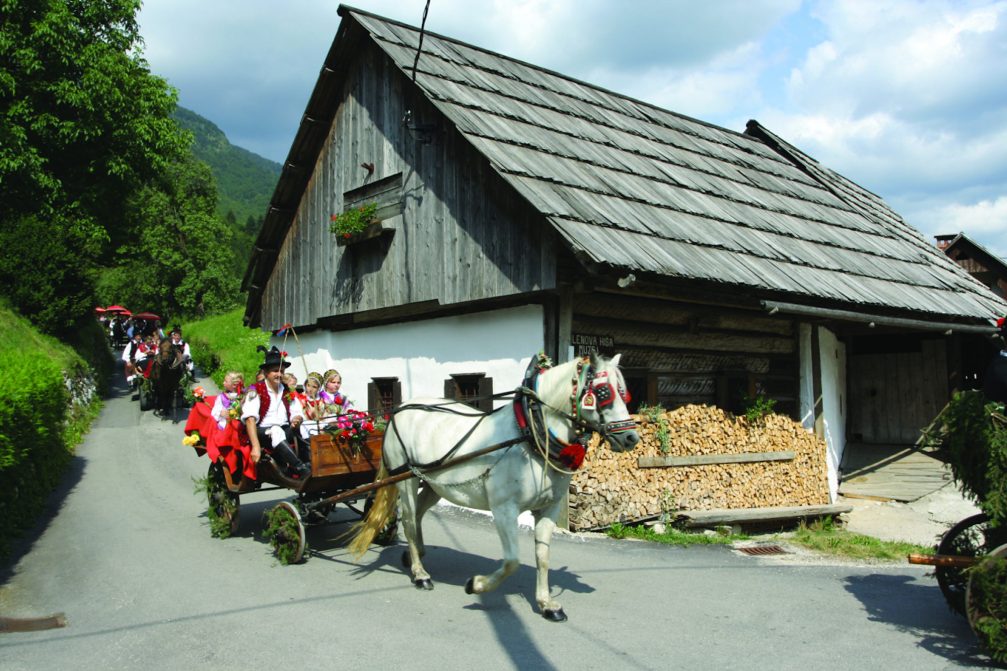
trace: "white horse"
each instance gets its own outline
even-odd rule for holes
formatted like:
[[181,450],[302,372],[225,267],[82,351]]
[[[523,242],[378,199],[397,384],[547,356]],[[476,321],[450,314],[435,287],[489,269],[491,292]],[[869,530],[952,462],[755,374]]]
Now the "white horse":
[[[542,355],[532,361],[524,385],[515,392],[515,403],[486,414],[465,405],[442,399],[418,399],[399,406],[387,427],[383,445],[383,465],[377,479],[411,470],[418,476],[398,483],[399,515],[409,547],[403,558],[418,589],[433,589],[432,582],[420,559],[425,553],[421,524],[422,517],[441,497],[461,506],[491,511],[504,549],[502,566],[490,575],[477,575],[467,580],[466,593],[492,592],[518,568],[517,518],[522,511],[531,510],[535,519],[536,601],[542,615],[553,622],[567,619],[560,604],[551,598],[548,577],[550,541],[574,470],[580,466],[590,433],[597,432],[608,439],[613,451],[632,450],[640,439],[625,404],[630,399],[618,365],[618,355],[610,361],[595,357],[577,359],[551,368]],[[376,535],[395,515],[395,494],[390,485],[379,489],[367,518],[359,524],[349,548],[356,557],[363,555]],[[439,466],[494,445],[509,444],[504,447],[443,469]]]

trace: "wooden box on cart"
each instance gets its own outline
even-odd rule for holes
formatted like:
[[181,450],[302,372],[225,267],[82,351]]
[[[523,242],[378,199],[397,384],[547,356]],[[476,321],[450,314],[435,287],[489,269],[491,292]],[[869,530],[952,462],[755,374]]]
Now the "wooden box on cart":
[[353,445],[346,441],[338,439],[330,434],[323,433],[311,437],[311,461],[312,477],[351,474],[367,474],[372,475],[380,468],[383,434],[376,433],[369,435],[363,444]]

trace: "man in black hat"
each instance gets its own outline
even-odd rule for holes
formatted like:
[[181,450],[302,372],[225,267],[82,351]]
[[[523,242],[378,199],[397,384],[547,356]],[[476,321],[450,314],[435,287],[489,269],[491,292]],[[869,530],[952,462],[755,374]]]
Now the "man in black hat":
[[[275,346],[266,352],[264,363],[260,367],[266,378],[251,387],[242,406],[241,419],[245,425],[251,446],[251,460],[257,463],[261,457],[263,444],[267,447],[267,452],[295,478],[307,478],[311,472],[310,466],[302,462],[291,447],[294,443],[294,436],[304,418],[304,414],[299,400],[281,384],[282,371],[291,364],[283,359],[283,355]],[[260,351],[266,351],[260,345]]]

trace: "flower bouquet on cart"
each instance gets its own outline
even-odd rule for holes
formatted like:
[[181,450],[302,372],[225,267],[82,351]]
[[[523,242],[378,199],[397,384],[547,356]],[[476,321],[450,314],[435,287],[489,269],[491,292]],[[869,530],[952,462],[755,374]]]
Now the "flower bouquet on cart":
[[349,410],[335,418],[333,422],[327,426],[325,430],[332,435],[334,439],[349,446],[354,454],[360,453],[369,436],[379,431],[379,425],[375,424],[372,416],[366,413],[353,410]]

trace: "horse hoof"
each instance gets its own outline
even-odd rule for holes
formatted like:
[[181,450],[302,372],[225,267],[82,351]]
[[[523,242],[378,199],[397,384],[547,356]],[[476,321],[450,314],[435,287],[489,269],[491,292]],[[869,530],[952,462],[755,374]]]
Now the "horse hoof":
[[554,622],[564,622],[568,619],[561,607],[556,609],[546,609],[542,612],[542,616],[549,621]]
[[431,579],[427,578],[413,580],[414,584],[417,589],[421,589],[427,591],[433,590],[434,586]]
[[475,592],[474,587],[474,578],[469,578],[465,585],[465,590],[466,594],[472,594]]

